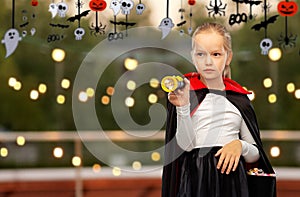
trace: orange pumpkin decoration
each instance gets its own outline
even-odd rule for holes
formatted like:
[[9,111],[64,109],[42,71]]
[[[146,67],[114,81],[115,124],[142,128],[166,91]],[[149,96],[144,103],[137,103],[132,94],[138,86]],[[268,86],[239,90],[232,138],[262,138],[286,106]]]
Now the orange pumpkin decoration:
[[107,8],[107,3],[103,0],[91,0],[89,4],[90,9],[94,11],[101,11],[105,10],[106,6]]
[[188,4],[192,6],[193,5],[195,5],[196,1],[197,0],[188,0]]
[[32,6],[37,6],[38,4],[38,0],[32,0],[31,3]]
[[298,8],[297,4],[293,1],[282,1],[278,3],[277,8],[279,14],[283,16],[292,16],[296,14],[298,9]]

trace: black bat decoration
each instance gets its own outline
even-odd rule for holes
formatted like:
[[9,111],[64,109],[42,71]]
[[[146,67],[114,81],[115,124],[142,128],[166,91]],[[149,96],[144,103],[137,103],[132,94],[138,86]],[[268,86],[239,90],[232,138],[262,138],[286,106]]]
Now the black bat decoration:
[[178,28],[179,26],[183,26],[186,22],[187,21],[183,21],[177,24]]
[[69,26],[70,25],[57,24],[49,23],[50,26],[55,27],[64,28],[68,28]]
[[120,25],[129,26],[133,26],[137,23],[132,22],[134,23],[125,22],[121,21],[117,22],[110,20],[110,24],[111,23],[115,25]]
[[280,15],[275,15],[271,17],[265,21],[261,21],[261,22],[262,23],[256,24],[250,28],[253,29],[256,31],[258,31],[262,28],[265,28],[265,30],[270,23],[274,23],[277,19],[277,17]]
[[23,27],[24,27],[28,25],[30,23],[28,22],[25,23],[18,26]]
[[82,18],[80,17],[84,17],[88,15],[90,11],[91,10],[87,10],[79,14],[74,16],[67,19],[67,21],[74,22],[76,20],[80,21],[79,20]]

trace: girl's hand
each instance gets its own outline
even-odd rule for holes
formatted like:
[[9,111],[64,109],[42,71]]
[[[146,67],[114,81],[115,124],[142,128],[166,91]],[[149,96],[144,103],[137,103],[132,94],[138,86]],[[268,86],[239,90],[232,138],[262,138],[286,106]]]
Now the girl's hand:
[[174,91],[169,93],[168,95],[168,99],[173,105],[178,106],[183,106],[188,105],[190,101],[189,102],[189,97],[190,83],[188,79],[184,78],[184,82],[185,84],[184,88],[180,89]]
[[239,163],[239,161],[242,151],[242,143],[239,141],[241,140],[233,140],[233,141],[227,144],[218,151],[215,155],[216,157],[220,155],[219,160],[217,166],[218,169],[221,169],[221,173],[224,173],[226,170],[226,174],[228,174],[232,171],[235,171]]

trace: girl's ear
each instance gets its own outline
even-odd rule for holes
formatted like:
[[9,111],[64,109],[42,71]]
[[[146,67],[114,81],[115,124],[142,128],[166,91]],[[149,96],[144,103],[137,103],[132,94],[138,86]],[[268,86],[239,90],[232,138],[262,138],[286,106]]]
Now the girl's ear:
[[234,52],[228,52],[228,56],[226,61],[226,65],[230,65],[231,61],[232,61],[233,53]]

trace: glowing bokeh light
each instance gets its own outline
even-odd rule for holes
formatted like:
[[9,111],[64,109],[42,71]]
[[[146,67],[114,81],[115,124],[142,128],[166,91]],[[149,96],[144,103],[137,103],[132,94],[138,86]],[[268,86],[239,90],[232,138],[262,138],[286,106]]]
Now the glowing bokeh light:
[[88,100],[88,96],[86,92],[82,91],[81,91],[78,96],[79,101],[84,102],[86,102]]
[[7,157],[8,155],[8,149],[5,147],[1,147],[0,150],[0,156],[3,157]]
[[132,164],[132,168],[135,170],[140,170],[142,167],[142,165],[140,161],[134,161]]
[[22,87],[22,83],[19,81],[17,81],[14,86],[14,88],[13,86],[14,90],[19,91]]
[[95,93],[94,89],[92,88],[87,88],[86,91],[87,96],[89,97],[93,97]]
[[263,80],[263,84],[265,88],[269,88],[272,87],[272,79],[270,78],[266,78]]
[[108,96],[104,95],[103,97],[102,95],[101,102],[102,104],[107,105],[110,103],[110,98]]
[[42,94],[46,93],[47,89],[47,86],[45,84],[41,83],[40,85],[39,83],[38,90],[41,94]]
[[24,146],[26,141],[24,137],[22,136],[18,136],[16,140],[17,145],[22,146]]
[[134,98],[130,97],[127,97],[125,100],[125,105],[128,107],[133,107],[135,103],[135,102]]
[[296,89],[294,94],[296,99],[300,99],[300,89],[297,89],[297,91]]
[[153,152],[151,155],[151,159],[154,161],[158,161],[162,158],[161,157],[160,153],[156,152]]
[[131,71],[136,69],[138,65],[138,61],[136,59],[132,58],[126,58],[124,61],[124,65],[126,69]]
[[271,146],[270,153],[272,157],[279,157],[280,155],[280,148],[277,146],[273,146],[272,148]]
[[295,90],[295,84],[291,82],[287,84],[286,87],[287,91],[290,93],[294,92]]
[[65,89],[68,89],[69,88],[71,83],[70,84],[70,80],[65,78],[65,80],[64,78],[61,82],[61,87]]
[[149,81],[150,87],[155,88],[159,87],[160,83],[158,79],[154,78],[150,79],[150,83]]
[[268,56],[271,61],[276,61],[280,60],[281,56],[282,56],[282,52],[281,52],[280,48],[273,48],[269,50]]
[[136,83],[134,81],[130,80],[129,80],[126,85],[127,89],[131,90],[135,90],[136,86]]
[[121,169],[117,167],[114,167],[112,170],[112,174],[115,176],[120,176],[121,174]]
[[35,100],[37,100],[39,96],[39,92],[36,90],[31,90],[30,95],[30,99]]
[[81,158],[78,156],[74,156],[72,159],[72,165],[77,167],[81,165]]
[[269,94],[268,98],[268,102],[274,104],[272,103],[276,103],[277,102],[277,98],[276,94],[272,93],[273,94]]
[[155,104],[158,100],[158,96],[157,95],[152,93],[153,94],[149,94],[148,98],[148,102],[153,104],[154,102]]
[[51,54],[52,59],[57,62],[62,62],[65,58],[66,54],[64,50],[62,49],[60,49],[56,48],[55,50],[54,48]]
[[58,104],[64,104],[65,102],[65,96],[60,94],[58,96],[57,94],[57,99],[56,100]]
[[101,171],[101,165],[97,164],[94,164],[92,168],[93,170],[93,172],[98,173]]
[[17,81],[16,78],[12,77],[10,77],[8,81],[8,85],[11,87],[14,87]]
[[114,87],[109,86],[108,88],[107,86],[106,93],[111,96],[113,95],[115,90]]
[[64,153],[63,149],[60,147],[55,147],[53,150],[53,156],[56,158],[62,158]]

